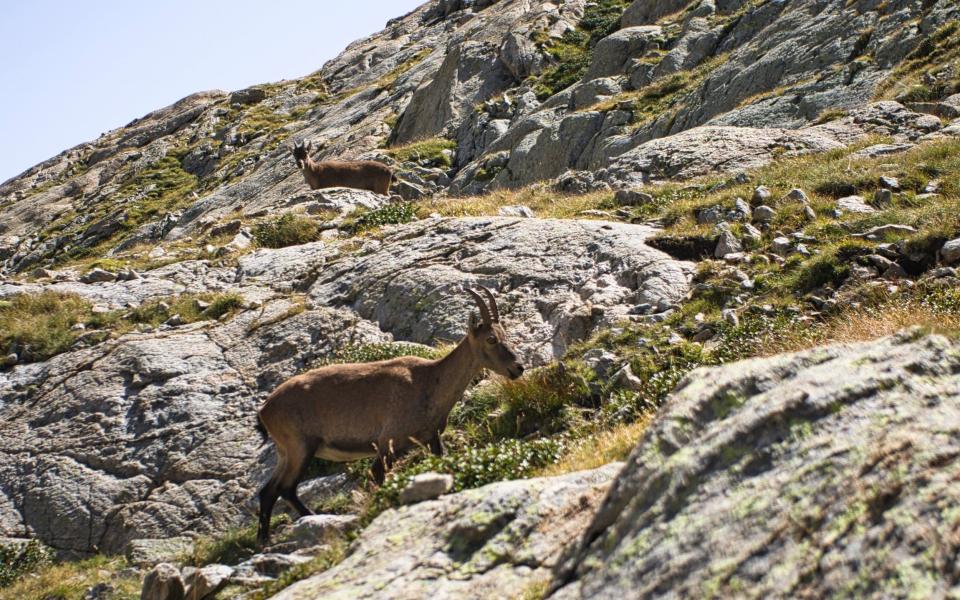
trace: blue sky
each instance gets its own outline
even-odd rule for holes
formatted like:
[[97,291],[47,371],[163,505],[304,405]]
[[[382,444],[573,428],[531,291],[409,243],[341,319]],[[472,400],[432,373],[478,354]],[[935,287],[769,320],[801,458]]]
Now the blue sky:
[[94,0],[87,2],[68,0],[12,0],[3,3],[0,21],[0,133],[0,183],[39,162],[196,91],[215,89],[235,90],[259,83],[299,77],[316,70],[351,42],[382,29],[390,18],[405,14],[426,0],[277,0],[257,2],[250,0],[172,0],[156,2],[137,0]]

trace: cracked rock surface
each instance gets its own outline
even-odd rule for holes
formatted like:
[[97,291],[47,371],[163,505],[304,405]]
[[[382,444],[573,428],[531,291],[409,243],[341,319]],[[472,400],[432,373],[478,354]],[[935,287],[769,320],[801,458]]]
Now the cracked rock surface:
[[401,599],[430,597],[492,599],[513,598],[532,582],[545,580],[564,546],[577,538],[589,520],[589,516],[603,496],[622,463],[612,463],[598,469],[560,476],[498,483],[381,513],[363,532],[343,562],[318,575],[293,585],[273,597],[277,600],[291,600],[313,598],[343,599],[366,598]]
[[940,337],[903,334],[874,342],[833,346],[695,371],[686,376],[634,450],[581,541],[567,555],[555,574],[553,599],[591,598],[736,597],[748,589],[751,597],[947,597],[957,594],[957,518],[960,502],[960,345]]

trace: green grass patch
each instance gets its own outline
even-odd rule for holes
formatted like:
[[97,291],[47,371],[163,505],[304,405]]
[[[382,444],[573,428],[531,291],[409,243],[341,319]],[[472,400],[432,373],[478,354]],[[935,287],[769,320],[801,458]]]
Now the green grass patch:
[[51,552],[36,540],[31,540],[23,546],[18,544],[0,545],[0,588],[6,587],[18,580],[37,570],[44,565],[48,564],[52,561]]
[[406,223],[412,221],[416,216],[416,208],[414,204],[409,202],[400,202],[387,205],[378,209],[367,211],[357,211],[344,223],[343,228],[356,234],[376,229],[385,225]]
[[115,557],[99,555],[87,559],[70,562],[44,561],[36,563],[29,572],[21,572],[5,587],[0,586],[0,600],[22,600],[31,599],[56,600],[75,600],[83,597],[86,591],[99,583],[107,583],[114,588],[108,597],[112,599],[134,599],[139,597],[141,586],[139,574],[134,571],[124,571],[130,566],[123,557]]
[[960,24],[955,20],[949,22],[927,37],[909,54],[877,88],[876,99],[896,99],[902,102],[923,102],[936,100],[960,92]]
[[244,303],[242,296],[236,293],[220,293],[208,292],[198,294],[188,293],[177,296],[150,300],[131,310],[123,318],[132,323],[157,326],[163,323],[175,315],[179,315],[185,324],[206,320],[216,320],[241,309]]
[[435,137],[387,149],[384,153],[400,162],[418,162],[422,160],[427,160],[434,164],[441,165],[448,168],[452,165],[451,159],[444,151],[456,149],[456,141],[441,137]]
[[601,0],[586,4],[583,16],[576,30],[566,32],[559,40],[544,38],[539,40],[541,46],[556,62],[533,79],[533,88],[539,99],[543,100],[569,87],[581,79],[589,66],[593,47],[600,40],[616,31],[619,27],[620,19],[625,9],[630,4],[630,0]]
[[91,304],[76,295],[45,291],[37,294],[18,294],[0,302],[0,355],[17,354],[21,362],[33,362],[45,360],[70,348],[80,334],[72,327],[90,321],[93,317]]
[[286,213],[277,218],[257,224],[253,230],[254,241],[259,247],[278,248],[304,244],[318,240],[320,232],[320,225],[313,219],[303,215],[292,213]]

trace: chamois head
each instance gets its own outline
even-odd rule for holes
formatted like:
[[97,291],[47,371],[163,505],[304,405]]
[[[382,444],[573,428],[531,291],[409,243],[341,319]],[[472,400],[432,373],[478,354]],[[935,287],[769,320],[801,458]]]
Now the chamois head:
[[312,148],[312,141],[308,141],[305,143],[302,142],[298,144],[296,141],[291,149],[298,168],[302,170],[304,168],[309,157],[309,153]]
[[489,299],[489,308],[478,293],[470,289],[467,290],[476,303],[480,312],[481,321],[477,321],[476,315],[471,313],[468,331],[468,337],[471,348],[478,359],[482,367],[513,379],[519,378],[525,370],[508,340],[506,333],[500,323],[500,317],[497,305],[493,295],[486,287],[478,287]]

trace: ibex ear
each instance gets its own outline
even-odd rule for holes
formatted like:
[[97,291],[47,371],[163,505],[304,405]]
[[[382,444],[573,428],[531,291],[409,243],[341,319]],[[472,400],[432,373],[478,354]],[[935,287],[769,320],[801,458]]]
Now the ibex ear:
[[306,143],[305,148],[308,152],[309,151],[312,149],[313,144],[312,140]]
[[479,319],[477,315],[474,311],[470,311],[469,316],[468,323],[468,327],[470,331],[475,331],[480,328],[480,323]]

